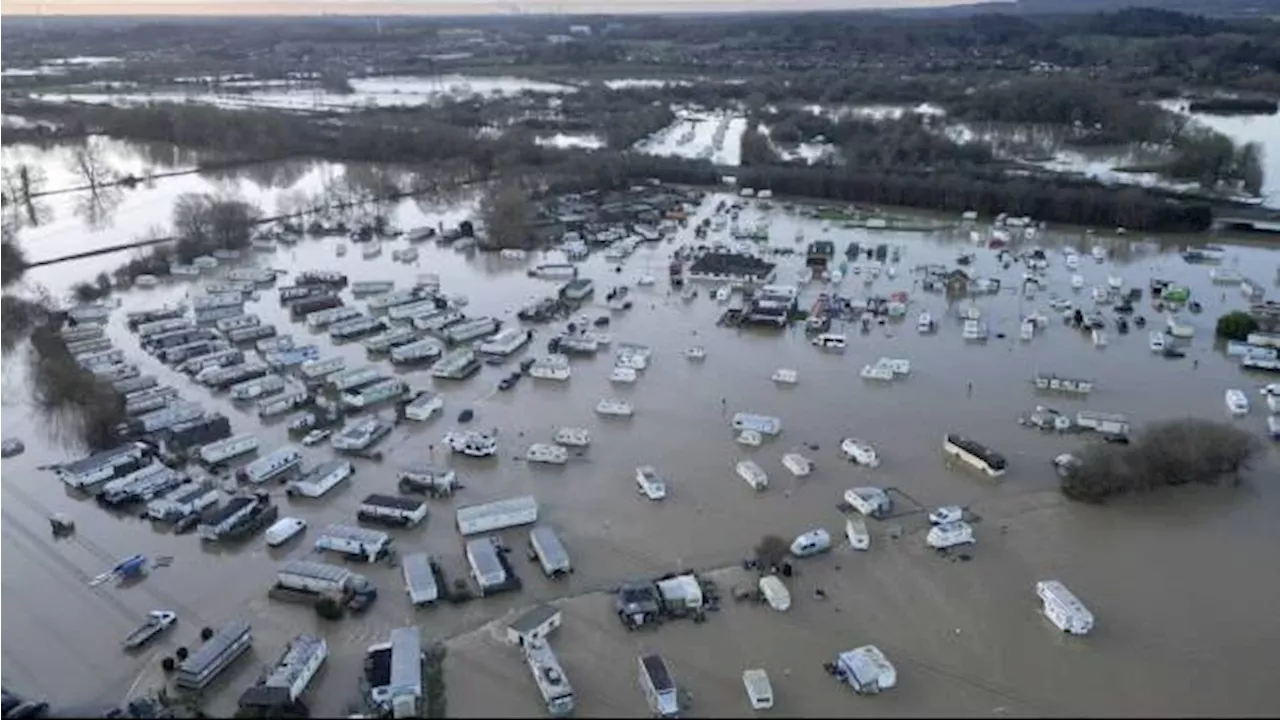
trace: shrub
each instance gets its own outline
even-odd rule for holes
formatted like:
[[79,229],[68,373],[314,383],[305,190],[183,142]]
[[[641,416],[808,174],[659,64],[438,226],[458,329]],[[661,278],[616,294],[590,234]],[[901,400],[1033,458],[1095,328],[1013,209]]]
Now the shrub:
[[1249,313],[1237,310],[1226,314],[1220,317],[1217,322],[1215,332],[1217,337],[1229,340],[1242,341],[1246,340],[1249,334],[1256,332],[1260,328],[1257,320]]
[[1090,446],[1078,454],[1079,464],[1062,474],[1061,490],[1069,498],[1085,502],[1101,502],[1111,496],[1188,484],[1216,484],[1226,479],[1235,483],[1262,449],[1262,444],[1256,436],[1231,424],[1200,419],[1182,419],[1153,424],[1130,445],[1099,444]]

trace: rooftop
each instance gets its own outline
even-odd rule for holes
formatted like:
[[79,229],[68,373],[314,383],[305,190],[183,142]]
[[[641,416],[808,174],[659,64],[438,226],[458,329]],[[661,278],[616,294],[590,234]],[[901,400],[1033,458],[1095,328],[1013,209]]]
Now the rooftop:
[[536,629],[551,619],[560,614],[561,610],[546,604],[535,607],[515,619],[508,627],[523,635]]

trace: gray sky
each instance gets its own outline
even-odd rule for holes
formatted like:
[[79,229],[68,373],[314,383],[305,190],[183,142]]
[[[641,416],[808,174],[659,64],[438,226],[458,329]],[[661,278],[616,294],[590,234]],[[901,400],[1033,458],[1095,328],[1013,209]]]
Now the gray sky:
[[234,0],[217,2],[194,0],[5,0],[0,8],[4,15],[33,14],[120,15],[144,14],[185,15],[242,15],[251,14],[292,15],[347,14],[358,15],[389,14],[459,15],[510,14],[516,8],[529,13],[652,13],[726,11],[833,10],[940,6],[972,3],[979,0],[522,0],[402,0],[384,1],[346,0]]

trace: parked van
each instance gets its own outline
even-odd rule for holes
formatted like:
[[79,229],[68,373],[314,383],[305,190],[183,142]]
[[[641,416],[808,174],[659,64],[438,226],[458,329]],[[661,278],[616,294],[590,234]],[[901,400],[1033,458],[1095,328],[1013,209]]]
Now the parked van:
[[275,547],[280,546],[300,533],[307,527],[307,522],[303,519],[292,517],[285,517],[277,521],[264,532],[267,546]]
[[537,525],[530,530],[529,537],[529,544],[534,557],[538,560],[547,576],[554,578],[573,571],[570,559],[562,543],[552,528],[546,525]]

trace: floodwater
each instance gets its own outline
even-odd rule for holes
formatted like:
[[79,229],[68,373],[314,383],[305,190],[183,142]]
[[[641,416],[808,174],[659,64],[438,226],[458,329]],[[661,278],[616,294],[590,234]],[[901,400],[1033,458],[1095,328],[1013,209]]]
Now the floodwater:
[[126,106],[160,102],[197,102],[232,108],[263,107],[278,109],[343,111],[373,107],[419,107],[443,101],[480,97],[512,96],[525,92],[556,95],[576,92],[577,88],[570,85],[512,77],[471,76],[454,74],[422,77],[375,77],[350,79],[352,93],[335,93],[313,88],[290,90],[275,88],[261,88],[246,93],[239,87],[236,92],[214,92],[207,89],[191,89],[178,92],[98,93],[42,93],[33,95],[38,99],[50,102],[76,101],[86,103]]
[[[446,411],[429,423],[402,425],[380,445],[385,462],[358,461],[355,481],[316,502],[279,498],[282,514],[306,518],[309,538],[329,522],[352,522],[362,496],[395,490],[395,468],[432,457],[457,469],[466,486],[453,500],[435,501],[424,527],[394,533],[401,552],[425,550],[439,558],[450,581],[467,572],[452,513],[456,506],[533,493],[573,557],[577,572],[554,583],[522,559],[526,528],[504,532],[523,591],[416,611],[407,602],[398,568],[361,568],[382,591],[368,615],[330,624],[303,606],[274,603],[265,596],[283,559],[310,555],[308,538],[271,551],[257,537],[238,547],[205,547],[194,535],[174,536],[82,500],[37,466],[69,458],[27,408],[20,349],[4,359],[3,436],[23,438],[28,452],[3,464],[3,671],[6,687],[62,704],[113,703],[161,683],[160,657],[195,641],[200,627],[242,617],[254,626],[254,654],[234,665],[207,694],[210,713],[229,715],[237,696],[298,632],[327,636],[332,657],[305,698],[315,714],[332,715],[353,707],[364,649],[400,625],[418,624],[425,639],[446,641],[449,712],[456,717],[544,714],[520,654],[500,644],[501,621],[539,601],[558,601],[566,623],[551,640],[577,693],[580,715],[640,716],[646,708],[635,678],[638,653],[660,650],[693,700],[689,715],[748,714],[739,674],[748,666],[768,669],[784,715],[1270,715],[1276,708],[1272,641],[1280,635],[1280,578],[1275,560],[1280,467],[1273,451],[1239,490],[1185,489],[1093,507],[1066,502],[1057,491],[1049,460],[1080,441],[1024,429],[1015,419],[1037,404],[1126,413],[1137,423],[1192,415],[1224,419],[1223,390],[1264,384],[1211,346],[1213,318],[1244,301],[1238,292],[1210,285],[1207,267],[1187,265],[1174,252],[1187,238],[1148,242],[1100,236],[1114,259],[1101,265],[1084,256],[1079,270],[1093,286],[1115,273],[1142,288],[1153,275],[1189,284],[1205,307],[1185,361],[1152,358],[1144,331],[1116,336],[1104,350],[1055,320],[1029,344],[1016,339],[1020,314],[1047,309],[1048,292],[1031,301],[1009,292],[976,300],[992,330],[1010,337],[967,346],[946,299],[914,290],[912,266],[953,260],[968,244],[968,230],[924,234],[835,228],[825,234],[842,250],[849,241],[902,245],[897,278],[845,278],[839,290],[849,296],[911,291],[909,320],[859,336],[841,356],[815,351],[800,332],[716,328],[722,308],[705,293],[688,305],[666,289],[664,268],[674,244],[643,246],[618,273],[598,255],[581,265],[599,290],[654,274],[658,285],[633,288],[634,310],[611,316],[613,341],[647,343],[655,353],[635,386],[610,385],[608,355],[576,361],[566,384],[526,379],[508,393],[494,388],[511,367],[487,367],[467,382],[433,381],[425,370],[403,373],[411,385],[443,391]],[[787,615],[730,600],[735,571],[719,572],[727,607],[702,625],[674,621],[655,631],[625,632],[603,591],[625,579],[736,566],[765,532],[790,537],[819,525],[840,537],[842,491],[864,483],[896,488],[925,507],[964,504],[980,517],[971,562],[949,562],[924,548],[925,519],[919,513],[872,525],[873,547],[800,562]],[[445,292],[469,297],[468,313],[510,319],[525,300],[554,292],[556,283],[526,277],[530,263],[424,245],[413,266],[391,262],[392,240],[378,259],[364,260],[357,246],[340,260],[329,237],[245,260],[290,271],[338,267],[353,280],[392,279],[407,287],[418,273],[439,273]],[[133,362],[261,438],[264,453],[287,440],[281,421],[268,424],[162,366],[123,327],[124,312],[179,300],[198,289],[198,281],[124,292],[110,331]],[[898,666],[899,687],[875,699],[856,697],[824,673],[821,663],[862,644],[878,644]],[[1064,638],[1039,615],[1034,582],[1060,578],[1095,611],[1099,627],[1088,639]],[[1008,455],[1009,471],[999,482],[944,468],[940,444],[946,431],[964,432]],[[433,448],[463,408],[475,409],[474,427],[501,429],[499,458],[448,458]],[[590,427],[594,445],[564,467],[532,466],[517,458],[561,424]],[[119,643],[148,609],[176,609],[180,626],[140,656],[123,655]],[[272,290],[245,309],[356,364],[365,362],[359,343],[336,346],[283,315]],[[175,560],[134,585],[88,587],[87,580],[136,551]],[[735,444],[727,417],[738,410],[782,417],[784,433],[753,450]],[[1036,396],[1030,379],[1037,370],[1093,377],[1098,388],[1087,401]],[[1280,253],[1255,245],[1232,244],[1227,264],[1268,283],[1276,277]],[[99,258],[41,269],[30,278],[58,291],[101,270]],[[888,386],[866,384],[857,370],[881,356],[910,358],[911,377]],[[811,239],[824,236],[821,223],[769,210],[772,244],[792,248],[798,226]],[[838,441],[851,434],[875,443],[884,460],[877,470],[857,469],[838,458]],[[654,504],[635,495],[634,468],[653,463],[669,477],[669,498]],[[1045,237],[1056,293],[1072,296],[1056,246],[1091,247],[1079,230]],[[470,206],[432,214],[407,201],[393,215],[400,227],[458,223]],[[812,442],[816,471],[803,481],[790,478],[779,463],[783,452]],[[732,469],[748,455],[771,474],[771,489],[755,495]],[[626,397],[637,409],[632,418],[600,418],[592,407],[609,395]],[[1000,270],[992,251],[977,250],[976,271],[1016,284],[1022,269]],[[45,518],[55,511],[74,517],[78,533],[52,541]],[[941,319],[938,335],[919,336],[912,321],[921,309]],[[778,366],[799,370],[799,384],[780,388],[768,379]],[[779,282],[790,282],[802,259],[780,258]],[[708,349],[705,362],[688,362],[681,352],[694,343]],[[1239,424],[1259,433],[1266,426],[1257,407]],[[310,465],[333,453],[322,445],[304,451]]]
[[741,164],[741,138],[747,128],[748,120],[742,114],[730,111],[700,112],[681,110],[676,121],[637,144],[636,149],[647,154],[709,160],[718,165],[727,166],[737,166]]

